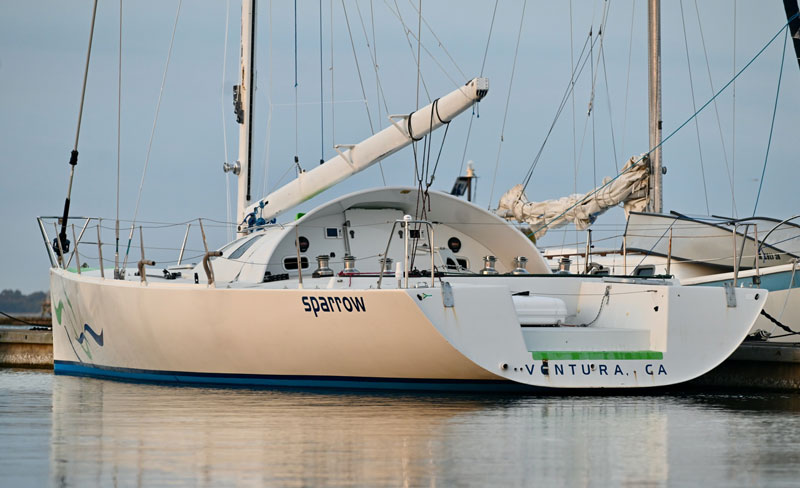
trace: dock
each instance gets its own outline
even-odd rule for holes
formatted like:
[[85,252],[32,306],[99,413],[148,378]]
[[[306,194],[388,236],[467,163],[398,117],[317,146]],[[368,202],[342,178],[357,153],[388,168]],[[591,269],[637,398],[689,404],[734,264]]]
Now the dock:
[[691,387],[707,387],[731,389],[746,389],[800,391],[800,343],[783,343],[752,341],[746,341],[725,361],[712,371],[690,382]]
[[53,368],[53,346],[52,331],[46,327],[36,328],[25,328],[10,326],[0,326],[0,367],[39,368]]

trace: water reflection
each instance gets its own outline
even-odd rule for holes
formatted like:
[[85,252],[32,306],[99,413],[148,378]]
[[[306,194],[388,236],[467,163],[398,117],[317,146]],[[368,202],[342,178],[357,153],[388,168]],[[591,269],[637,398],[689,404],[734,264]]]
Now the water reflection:
[[[674,394],[655,396],[572,397],[367,394],[160,387],[67,377],[52,377],[52,426],[34,422],[28,434],[41,442],[42,453],[50,452],[50,481],[62,486],[183,484],[205,486],[237,484],[271,486],[443,486],[604,485],[793,484],[800,457],[795,447],[800,441],[800,398],[795,395]],[[0,373],[0,390],[7,383]],[[0,399],[3,416],[8,412]],[[0,433],[9,431],[1,422]]]

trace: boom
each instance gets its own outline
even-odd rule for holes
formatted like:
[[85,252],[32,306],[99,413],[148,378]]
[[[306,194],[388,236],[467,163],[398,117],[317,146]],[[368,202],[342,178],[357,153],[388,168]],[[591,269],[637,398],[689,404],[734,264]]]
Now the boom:
[[[393,115],[389,117],[393,124],[363,141],[351,146],[336,146],[338,155],[313,169],[302,173],[295,179],[247,208],[245,214],[251,213],[263,204],[263,209],[260,216],[267,221],[376,163],[445,124],[488,94],[488,78],[474,78],[461,87],[428,105],[408,115]],[[344,152],[339,147],[348,147]]]

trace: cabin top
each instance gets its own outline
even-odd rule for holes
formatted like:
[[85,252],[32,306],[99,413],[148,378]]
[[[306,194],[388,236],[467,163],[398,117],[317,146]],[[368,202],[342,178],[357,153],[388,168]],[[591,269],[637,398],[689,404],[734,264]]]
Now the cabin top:
[[[351,264],[359,274],[380,273],[384,253],[395,263],[403,263],[405,243],[403,223],[396,223],[406,215],[423,214],[416,209],[422,206],[418,189],[406,187],[385,187],[352,193],[323,204],[292,222],[267,226],[238,239],[221,248],[222,256],[212,260],[217,283],[232,282],[255,283],[298,277],[298,250],[304,280],[320,267],[320,256],[334,274],[345,270],[345,256],[353,256]],[[409,224],[409,269],[430,273],[432,255],[437,272],[478,273],[484,266],[483,256],[496,256],[495,268],[500,273],[509,273],[517,266],[513,259],[520,256],[527,258],[527,270],[532,273],[547,274],[551,271],[532,242],[520,231],[490,212],[448,194],[430,191],[423,219],[432,225]],[[202,264],[193,271],[204,277]],[[393,271],[396,264],[388,264],[385,269]]]

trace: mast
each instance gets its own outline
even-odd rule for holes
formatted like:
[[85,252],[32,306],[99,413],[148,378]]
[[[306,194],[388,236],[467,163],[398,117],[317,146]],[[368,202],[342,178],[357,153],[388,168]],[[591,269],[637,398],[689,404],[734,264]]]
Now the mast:
[[238,177],[237,210],[237,223],[241,223],[245,216],[245,209],[251,202],[251,172],[252,140],[253,102],[255,89],[254,78],[256,23],[256,0],[242,0],[241,61],[240,59],[241,73],[240,84],[233,87],[234,93],[234,105],[237,121],[240,125],[238,159],[237,163],[232,167],[226,166],[225,171],[233,170]]
[[661,156],[662,128],[661,103],[661,48],[660,25],[660,0],[649,0],[648,7],[648,50],[649,110],[649,146],[652,151],[650,155],[651,169],[649,199],[647,211],[661,214],[663,201],[662,192],[662,181],[663,177]]

